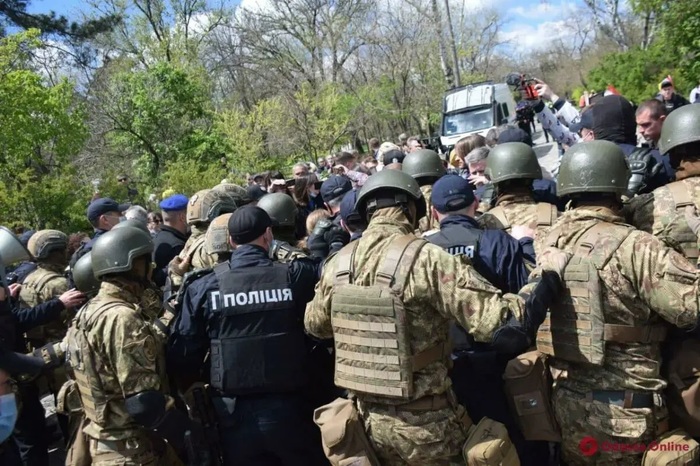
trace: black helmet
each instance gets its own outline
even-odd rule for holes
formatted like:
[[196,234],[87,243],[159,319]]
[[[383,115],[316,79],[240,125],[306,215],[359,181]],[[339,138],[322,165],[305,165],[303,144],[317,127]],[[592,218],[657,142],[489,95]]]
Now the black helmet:
[[412,177],[402,171],[385,169],[376,174],[369,177],[362,187],[357,197],[356,208],[361,217],[369,222],[369,217],[378,209],[403,204],[409,201],[414,201],[416,208],[416,218],[411,220],[415,222],[426,215],[427,208],[419,185]]

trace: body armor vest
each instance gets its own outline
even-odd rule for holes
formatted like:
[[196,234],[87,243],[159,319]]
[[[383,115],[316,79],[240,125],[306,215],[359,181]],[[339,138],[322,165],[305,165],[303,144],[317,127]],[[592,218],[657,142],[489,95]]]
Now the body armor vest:
[[402,300],[403,291],[412,266],[426,241],[407,235],[392,242],[371,286],[353,285],[354,257],[359,242],[350,243],[338,253],[338,262],[331,308],[331,319],[334,335],[336,361],[334,382],[337,386],[359,393],[409,401],[414,394],[413,373],[444,357],[443,347],[434,347],[414,355],[411,350],[406,312]]
[[[558,217],[557,206],[548,203],[540,202],[536,204],[537,224],[538,228],[544,226],[548,227],[554,224]],[[504,209],[500,206],[496,206],[487,212],[497,218],[505,230],[510,229],[512,226],[505,213]]]
[[[456,226],[449,228],[445,228],[434,234],[429,236],[429,241],[441,247],[453,256],[465,256],[471,260],[478,255],[479,241],[484,231],[477,228],[470,228]],[[450,327],[450,337],[455,351],[466,350],[473,347],[473,338],[464,330],[462,326],[455,322],[451,322]],[[480,273],[485,276],[480,270],[476,270]]]
[[692,262],[696,261],[700,255],[698,248],[698,238],[689,227],[685,219],[684,210],[687,206],[697,207],[692,198],[687,185],[682,181],[678,181],[666,185],[663,189],[668,189],[672,198],[676,215],[673,220],[664,226],[664,231],[661,235],[663,240],[665,236],[670,236],[671,242],[678,245],[682,251],[682,254]]
[[[45,287],[53,280],[67,280],[64,276],[56,272],[39,267],[25,279],[19,296],[22,303],[27,307],[34,307],[47,301],[54,298],[54,296],[48,296]],[[27,331],[26,336],[30,340],[33,348],[40,347],[48,341],[54,339],[62,339],[67,329],[62,318],[54,322],[44,325],[33,327]]]
[[89,315],[84,314],[88,304],[79,310],[73,324],[67,333],[67,353],[66,358],[72,369],[85,413],[86,418],[98,425],[104,426],[106,422],[106,414],[109,398],[103,386],[100,376],[100,370],[104,371],[105,361],[97,348],[92,346],[88,337],[91,328],[107,310],[117,306],[130,306],[127,302],[116,300],[105,300],[102,305]]
[[[627,226],[606,224],[601,222],[588,229],[573,246],[574,254],[565,268],[563,278],[565,289],[561,298],[553,305],[538,331],[537,338],[537,349],[541,352],[569,362],[603,365],[604,361],[606,342],[627,343],[645,343],[663,341],[666,335],[666,328],[662,326],[637,326],[605,324],[605,302],[603,294],[602,280],[599,273],[606,265],[623,242],[635,228]],[[547,246],[555,246],[559,231],[555,230],[546,239]]]
[[210,353],[211,361],[211,385],[226,395],[261,394],[277,392],[289,392],[302,389],[307,384],[307,351],[303,323],[303,315],[296,307],[288,275],[288,265],[276,263],[269,267],[231,269],[229,263],[221,263],[214,268],[218,281],[219,289],[210,293],[208,299],[210,312],[216,317],[217,336],[211,339]]

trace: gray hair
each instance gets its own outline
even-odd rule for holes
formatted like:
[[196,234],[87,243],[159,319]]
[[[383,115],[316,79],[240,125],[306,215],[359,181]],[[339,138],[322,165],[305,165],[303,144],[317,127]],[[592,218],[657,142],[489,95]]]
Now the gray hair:
[[465,158],[465,162],[468,164],[474,164],[480,162],[488,157],[490,150],[488,146],[482,146],[484,147],[479,147],[472,150],[468,154]]
[[298,167],[302,167],[308,172],[310,169],[309,164],[308,164],[305,162],[298,162],[293,165],[292,170],[293,170]]
[[145,223],[143,224],[148,224],[148,214],[147,210],[143,207],[138,205],[133,205],[125,211],[124,215],[126,219],[131,219],[139,221]]

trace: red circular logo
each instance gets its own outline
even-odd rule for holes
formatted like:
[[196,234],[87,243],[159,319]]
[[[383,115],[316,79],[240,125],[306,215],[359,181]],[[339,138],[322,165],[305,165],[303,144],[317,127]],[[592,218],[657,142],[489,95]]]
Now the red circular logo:
[[587,437],[582,438],[579,444],[579,448],[581,452],[584,456],[591,456],[595,454],[598,450],[598,443],[595,438],[589,436],[585,436]]

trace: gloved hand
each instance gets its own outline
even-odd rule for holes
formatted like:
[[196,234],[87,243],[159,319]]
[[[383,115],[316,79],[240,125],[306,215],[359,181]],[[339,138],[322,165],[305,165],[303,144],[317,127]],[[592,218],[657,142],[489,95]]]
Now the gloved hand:
[[662,164],[656,161],[652,156],[651,150],[636,150],[628,156],[631,174],[628,184],[627,196],[631,198],[638,194],[648,185],[648,181],[659,173],[662,168]]

